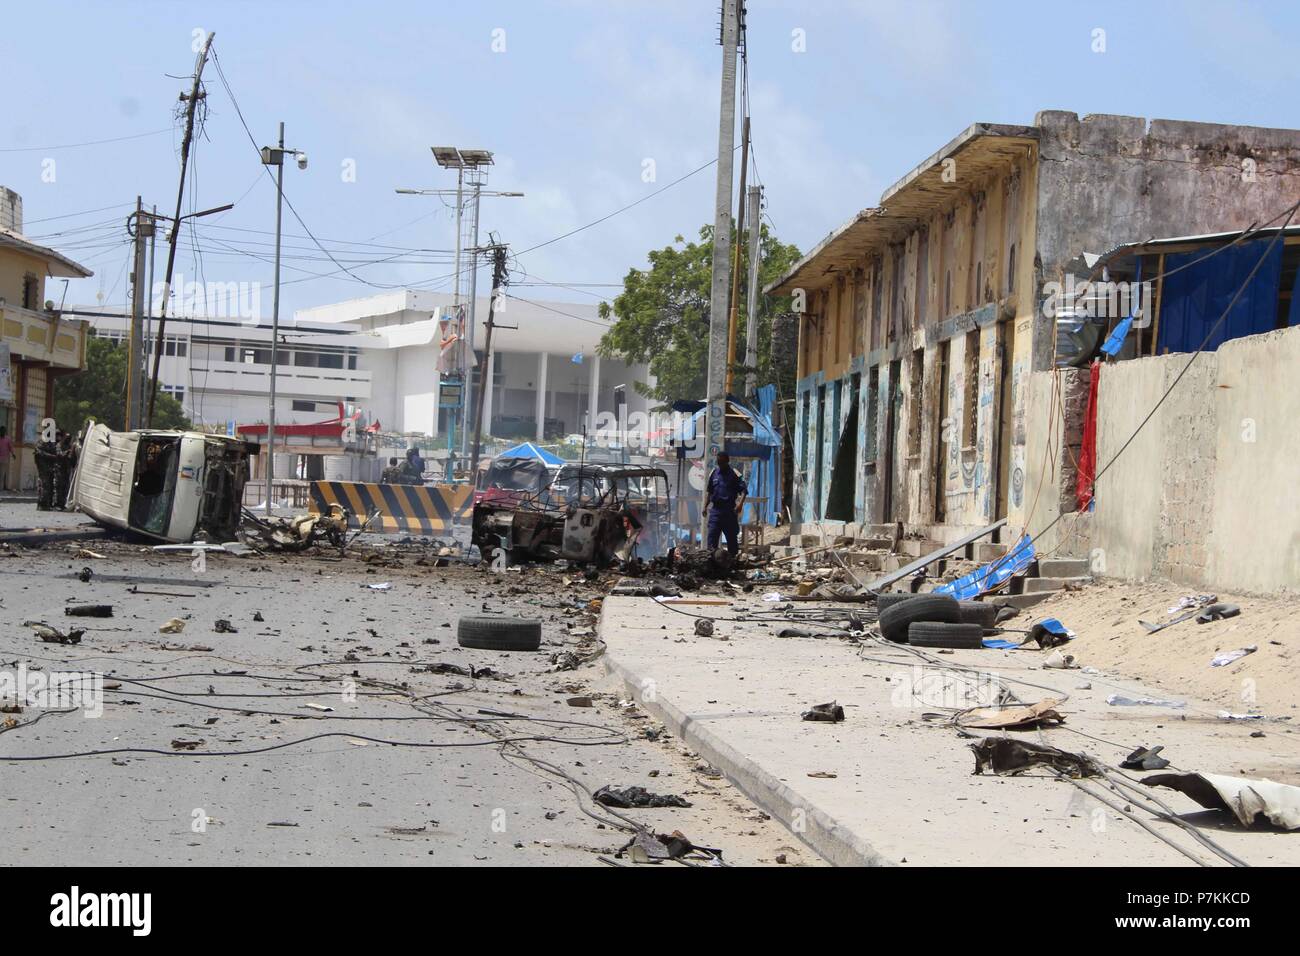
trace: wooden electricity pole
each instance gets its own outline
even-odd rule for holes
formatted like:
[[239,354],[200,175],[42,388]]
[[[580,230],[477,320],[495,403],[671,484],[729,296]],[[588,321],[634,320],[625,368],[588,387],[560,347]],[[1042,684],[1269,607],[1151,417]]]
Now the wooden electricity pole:
[[[477,477],[477,468],[481,450],[482,422],[485,392],[492,387],[493,360],[492,343],[495,314],[498,296],[504,295],[506,280],[506,246],[498,243],[491,246],[494,266],[492,288],[485,330],[484,361],[480,371],[479,387],[475,395],[474,433],[470,469],[470,481],[474,482]],[[477,249],[472,253],[477,256]]]
[[171,221],[171,230],[156,342],[154,354],[147,414],[145,420],[146,427],[152,426],[157,392],[168,305],[181,223],[182,208],[188,162],[193,136],[197,104],[202,95],[200,88],[202,72],[216,33],[209,33],[198,55],[191,91],[186,101],[185,126],[181,149],[181,166],[175,214]]

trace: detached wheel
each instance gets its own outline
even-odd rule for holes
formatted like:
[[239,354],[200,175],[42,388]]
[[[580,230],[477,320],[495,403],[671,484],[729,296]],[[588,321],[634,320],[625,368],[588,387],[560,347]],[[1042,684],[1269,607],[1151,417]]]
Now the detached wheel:
[[961,622],[967,624],[977,624],[984,628],[995,628],[999,608],[995,605],[978,601],[959,601],[960,617]]
[[540,648],[541,632],[541,622],[537,620],[488,616],[469,616],[458,619],[458,645],[468,648],[503,651],[536,651]]
[[983,647],[983,629],[979,624],[964,623],[913,622],[908,628],[908,643],[914,646],[942,648],[979,649]]
[[959,603],[948,595],[921,594],[895,604],[880,611],[879,624],[882,635],[887,639],[899,643],[908,643],[909,626],[917,622],[936,622],[957,624],[961,621]]
[[918,595],[910,593],[896,593],[890,592],[877,595],[876,600],[876,607],[878,611],[882,613],[888,608],[907,600],[917,597]]

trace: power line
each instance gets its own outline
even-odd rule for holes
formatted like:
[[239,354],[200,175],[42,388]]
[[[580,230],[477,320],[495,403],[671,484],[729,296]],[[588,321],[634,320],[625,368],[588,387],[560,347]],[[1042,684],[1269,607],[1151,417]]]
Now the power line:
[[20,152],[49,151],[107,144],[143,138],[172,132],[172,126],[164,129],[118,137],[100,140],[45,146],[17,147],[8,147],[0,148],[0,152]]

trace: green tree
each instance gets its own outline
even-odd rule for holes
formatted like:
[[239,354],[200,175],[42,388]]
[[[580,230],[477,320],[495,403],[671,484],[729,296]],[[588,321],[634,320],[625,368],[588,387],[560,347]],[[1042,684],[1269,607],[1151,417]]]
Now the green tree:
[[[126,348],[104,339],[89,335],[86,344],[86,368],[80,372],[58,378],[55,384],[55,419],[61,428],[75,432],[83,426],[87,418],[92,418],[117,431],[125,428]],[[187,429],[192,427],[184,412],[183,406],[172,396],[159,392],[155,406],[154,427],[165,429]]]
[[[637,392],[662,401],[705,398],[708,360],[710,290],[713,247],[711,226],[701,228],[699,241],[687,243],[679,234],[672,245],[648,252],[649,269],[630,269],[623,282],[623,292],[610,303],[601,303],[600,315],[616,319],[598,347],[599,354],[633,364],[647,364],[657,383],[654,387],[635,381]],[[764,224],[760,233],[760,289],[789,269],[801,254],[794,245],[780,243]],[[771,317],[789,309],[789,299],[763,296],[759,308],[758,384],[763,385],[773,380],[770,352]],[[733,368],[733,391],[739,391],[746,370],[743,364],[746,333],[748,255],[742,246],[736,349],[737,364]],[[782,389],[790,392],[794,383],[782,383]]]

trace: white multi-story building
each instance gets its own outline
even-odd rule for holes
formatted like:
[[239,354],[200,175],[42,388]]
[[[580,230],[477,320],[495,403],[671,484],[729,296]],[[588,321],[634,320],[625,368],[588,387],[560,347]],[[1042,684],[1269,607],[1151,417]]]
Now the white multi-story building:
[[[362,411],[362,425],[378,422],[381,430],[413,436],[447,436],[455,416],[442,392],[440,318],[451,310],[453,298],[448,294],[403,290],[302,310],[281,322],[278,357],[276,421],[281,424],[310,423],[335,416],[339,402]],[[645,412],[650,404],[635,391],[634,381],[650,381],[648,368],[600,358],[595,347],[611,323],[599,318],[595,305],[499,299],[490,359],[482,355],[489,301],[482,297],[476,305],[476,361],[471,388],[477,391],[481,368],[491,363],[490,388],[484,393],[483,430],[498,437],[538,439],[581,432],[602,413],[615,413],[615,388],[624,385],[628,413]],[[168,318],[159,375],[161,390],[177,397],[194,423],[209,427],[263,423],[267,419],[271,358],[269,322],[184,316]],[[98,308],[82,309],[97,335],[124,343],[130,320],[94,314]]]

